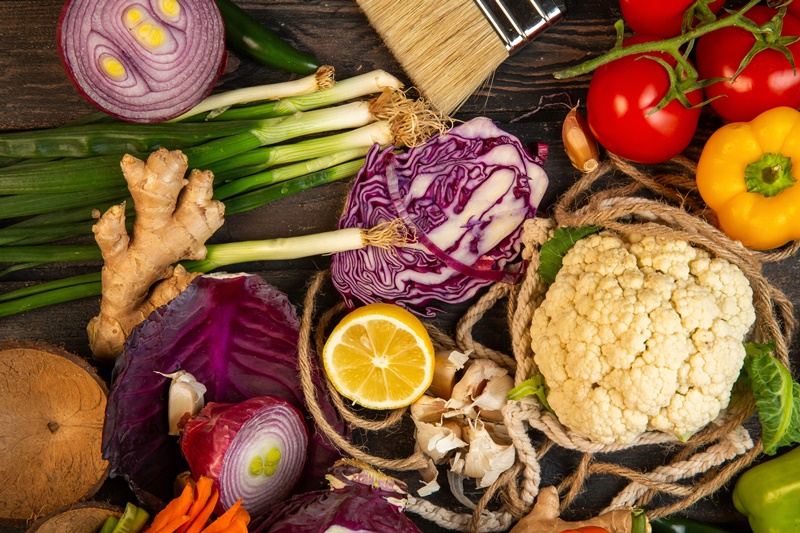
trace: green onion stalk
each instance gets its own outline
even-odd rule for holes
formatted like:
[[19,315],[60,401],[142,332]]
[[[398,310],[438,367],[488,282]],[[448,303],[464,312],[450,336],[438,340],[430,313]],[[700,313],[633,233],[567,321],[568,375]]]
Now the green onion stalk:
[[[324,90],[243,107],[223,107],[214,110],[203,117],[195,116],[194,120],[238,121],[248,119],[261,119],[285,116],[329,106],[372,94],[383,88],[400,89],[402,85],[396,78],[381,70],[376,70],[365,74],[339,81]],[[196,115],[193,110],[186,114],[190,116]],[[198,107],[208,108],[202,104]]]
[[[212,140],[183,150],[189,161],[190,167],[206,169],[213,163],[263,146],[272,145],[304,136],[361,127],[378,119],[382,110],[375,110],[368,101],[359,101],[335,107],[322,109],[292,116],[254,121],[246,131]],[[48,199],[55,194],[97,192],[99,188],[106,190],[125,185],[119,169],[119,161],[124,153],[83,159],[73,159],[17,169],[13,166],[0,169],[0,195],[9,195],[2,199],[8,202],[21,201],[26,196],[49,195]],[[10,215],[3,208],[0,212],[0,218],[10,218],[19,214]],[[80,199],[79,195],[67,194],[76,201]],[[45,204],[41,209],[48,209]]]
[[[225,199],[231,214],[258,207],[258,201],[269,201],[279,196],[272,187],[288,180],[296,180],[287,191],[301,184],[309,188],[329,181],[315,173],[362,157],[373,144],[408,146],[416,145],[445,127],[441,116],[426,108],[422,102],[410,100],[394,87],[400,83],[380,70],[334,84],[331,88],[319,91],[321,105],[344,101],[372,92],[381,91],[380,95],[369,101],[356,101],[336,106],[300,111],[303,99],[283,107],[284,116],[246,121],[157,125],[160,129],[170,128],[187,135],[186,142],[205,126],[210,130],[200,143],[183,149],[191,167],[212,170],[218,199]],[[23,163],[0,168],[0,250],[6,246],[38,245],[88,234],[99,209],[130,200],[118,165],[123,153],[81,156],[76,151],[82,146],[94,153],[111,150],[110,143],[119,142],[129,148],[134,141],[143,143],[139,147],[154,147],[159,143],[137,137],[146,126],[120,123],[92,123],[30,133],[28,153],[46,153],[53,158],[59,141],[71,138],[65,132],[71,131],[79,137],[63,144],[62,158],[36,163]],[[341,178],[343,166],[332,173]],[[0,144],[10,137],[0,133]],[[7,262],[0,251],[0,264]]]
[[[398,219],[380,224],[370,229],[347,228],[310,235],[285,238],[206,245],[207,254],[205,259],[181,262],[188,271],[205,273],[235,264],[273,260],[287,260],[372,247],[391,248],[411,244],[416,241],[403,222]],[[8,316],[37,308],[102,294],[101,272],[96,272],[33,285],[0,294],[0,317]],[[71,246],[56,246],[27,250],[10,249],[13,259],[25,257],[38,261],[89,261],[102,259],[97,246],[75,245]]]
[[279,100],[305,94],[313,93],[331,88],[335,84],[334,68],[330,66],[322,66],[314,74],[295,80],[285,82],[233,90],[222,93],[213,94],[185,113],[167,122],[179,122],[205,113],[218,114],[232,106],[268,100]]

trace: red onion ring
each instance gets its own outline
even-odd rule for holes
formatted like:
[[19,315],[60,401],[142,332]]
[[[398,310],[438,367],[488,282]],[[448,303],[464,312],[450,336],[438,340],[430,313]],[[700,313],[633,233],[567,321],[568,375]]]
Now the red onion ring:
[[226,57],[223,20],[213,0],[67,0],[62,11],[57,33],[57,45],[63,65],[70,79],[87,100],[105,112],[127,121],[143,123],[159,122],[173,118],[192,108],[210,93],[224,69]]
[[260,396],[235,404],[210,402],[198,415],[187,422],[181,438],[181,449],[195,478],[205,476],[214,479],[220,493],[217,509],[220,513],[229,508],[241,497],[243,507],[253,516],[258,516],[291,494],[302,473],[308,449],[308,432],[302,415],[294,406],[276,397]]

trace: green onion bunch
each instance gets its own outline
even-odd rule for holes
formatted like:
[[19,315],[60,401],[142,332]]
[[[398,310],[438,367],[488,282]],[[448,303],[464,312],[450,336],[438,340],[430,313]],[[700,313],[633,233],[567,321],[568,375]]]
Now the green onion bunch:
[[[100,113],[54,129],[0,133],[0,276],[25,268],[63,261],[91,261],[101,259],[95,244],[52,244],[67,239],[90,235],[96,217],[111,206],[126,202],[128,224],[136,214],[119,165],[124,153],[143,159],[158,148],[181,149],[188,159],[190,167],[214,172],[214,198],[224,202],[227,216],[251,210],[300,191],[354,176],[364,164],[366,154],[373,145],[415,146],[444,128],[443,118],[420,101],[407,99],[397,78],[378,70],[333,83],[330,67],[323,67],[317,74],[291,82],[236,90],[212,95],[179,118],[159,124],[131,124]],[[0,294],[0,317],[32,308],[99,294],[99,273],[44,283]]]

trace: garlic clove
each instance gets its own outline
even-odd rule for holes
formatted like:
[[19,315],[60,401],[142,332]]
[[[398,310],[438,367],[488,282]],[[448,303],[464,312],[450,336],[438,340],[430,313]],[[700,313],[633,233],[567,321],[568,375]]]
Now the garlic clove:
[[442,423],[442,427],[450,431],[455,438],[460,439],[463,437],[462,424],[460,421],[452,420],[447,420]]
[[598,167],[600,158],[598,144],[585,119],[575,106],[567,115],[562,125],[562,139],[565,150],[574,167],[584,173],[588,173]]
[[444,399],[432,397],[428,395],[424,395],[410,405],[410,411],[412,419],[424,422],[433,423],[441,421],[447,410],[446,403]]
[[487,381],[481,393],[473,402],[471,407],[480,409],[482,415],[484,411],[499,411],[508,401],[507,396],[508,392],[514,388],[514,379],[506,373],[505,375],[495,376]]
[[465,430],[465,440],[470,444],[463,458],[463,467],[460,472],[465,476],[477,479],[479,487],[489,487],[504,472],[513,466],[515,459],[515,448],[510,444],[502,444],[495,441],[490,433],[482,422],[478,420],[468,426]]
[[470,364],[459,381],[454,385],[451,397],[447,403],[447,407],[451,409],[461,410],[466,416],[473,417],[477,415],[471,407],[477,397],[482,394],[488,382],[494,378],[506,375],[508,374],[507,370],[501,367],[496,363],[490,360],[484,359],[474,359]]
[[436,352],[435,357],[435,366],[433,379],[429,388],[428,392],[434,396],[446,400],[450,398],[456,379],[456,372],[461,369],[469,358],[469,355],[455,350],[445,350]]
[[480,418],[488,422],[500,423],[504,422],[504,418],[503,414],[501,410],[480,410]]
[[416,443],[422,451],[436,463],[441,464],[450,456],[452,451],[466,447],[467,443],[457,436],[455,432],[448,428],[441,425],[415,421],[416,430],[415,435]]
[[158,372],[155,373],[171,379],[168,398],[168,407],[169,435],[179,436],[186,419],[200,412],[204,405],[204,395],[207,391],[206,387],[191,374],[182,370],[169,374]]

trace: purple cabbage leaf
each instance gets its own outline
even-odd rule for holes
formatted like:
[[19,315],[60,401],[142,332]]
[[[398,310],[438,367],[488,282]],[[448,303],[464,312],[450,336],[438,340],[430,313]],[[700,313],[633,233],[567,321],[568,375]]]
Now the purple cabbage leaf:
[[390,149],[372,148],[363,167],[353,183],[339,227],[369,228],[399,218],[414,231],[418,243],[391,249],[373,247],[338,253],[332,257],[331,272],[334,285],[349,307],[380,301],[397,304],[421,315],[434,316],[440,303],[460,303],[472,298],[480,289],[496,282],[514,283],[520,278],[522,265],[516,260],[521,248],[522,223],[533,217],[548,185],[541,158],[531,156],[517,138],[501,130],[489,118],[479,117],[461,124],[419,146],[399,154]]
[[421,533],[419,529],[404,513],[408,491],[404,483],[396,479],[386,476],[355,460],[344,459],[336,462],[327,476],[330,486],[329,490],[319,490],[297,495],[277,505],[261,519],[255,520],[251,527],[252,533],[322,533],[328,531],[352,532],[356,533],[369,532]]
[[[107,405],[103,436],[103,455],[110,463],[111,475],[122,475],[144,505],[154,510],[162,508],[173,496],[173,482],[176,475],[188,469],[176,437],[168,435],[167,403],[170,380],[158,374],[186,370],[207,387],[205,402],[235,403],[258,396],[277,396],[299,408],[309,425],[309,455],[298,492],[320,487],[328,467],[341,455],[317,430],[305,407],[298,364],[299,319],[287,296],[254,274],[211,274],[197,277],[187,289],[169,303],[156,310],[133,331],[116,363]],[[315,368],[318,399],[328,421],[344,435],[345,426],[330,403],[319,373]]]

